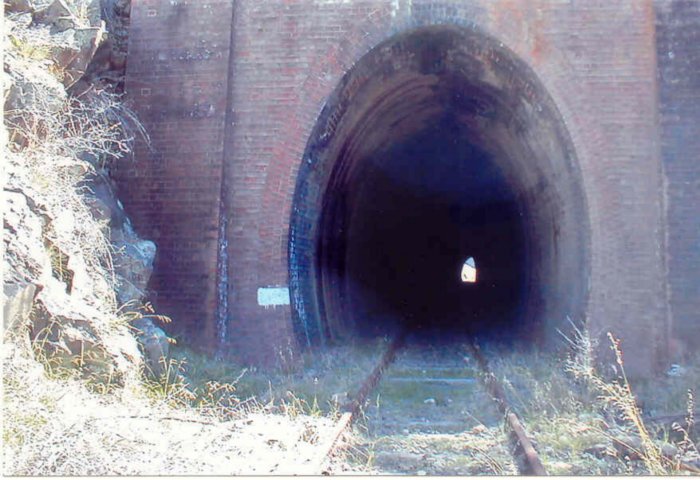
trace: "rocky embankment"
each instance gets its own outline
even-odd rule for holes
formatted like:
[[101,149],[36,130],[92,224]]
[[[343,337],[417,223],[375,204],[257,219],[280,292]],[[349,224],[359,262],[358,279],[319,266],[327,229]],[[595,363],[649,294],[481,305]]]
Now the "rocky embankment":
[[[143,307],[156,250],[155,243],[137,236],[117,197],[108,169],[117,161],[127,161],[135,135],[146,135],[119,97],[123,82],[129,2],[88,0],[12,0],[5,2],[4,57],[5,165],[4,270],[4,333],[26,338],[35,354],[52,369],[78,369],[85,378],[122,386],[128,376],[144,367],[158,374],[160,357],[167,355],[168,339]],[[107,23],[116,33],[108,33]]]

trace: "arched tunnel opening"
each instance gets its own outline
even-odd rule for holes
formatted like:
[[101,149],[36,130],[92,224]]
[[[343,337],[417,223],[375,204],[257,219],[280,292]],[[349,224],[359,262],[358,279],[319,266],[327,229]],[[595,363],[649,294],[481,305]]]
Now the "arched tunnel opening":
[[[401,33],[368,52],[345,76],[326,105],[309,140],[298,177],[291,222],[289,252],[290,282],[297,334],[305,344],[389,335],[405,330],[448,339],[466,335],[502,340],[518,339],[544,346],[558,336],[557,330],[567,330],[567,319],[581,321],[585,317],[589,273],[587,209],[574,149],[561,116],[547,92],[530,68],[500,43],[475,29],[452,26],[432,26]],[[459,274],[468,258],[476,269],[476,282],[464,282]]]

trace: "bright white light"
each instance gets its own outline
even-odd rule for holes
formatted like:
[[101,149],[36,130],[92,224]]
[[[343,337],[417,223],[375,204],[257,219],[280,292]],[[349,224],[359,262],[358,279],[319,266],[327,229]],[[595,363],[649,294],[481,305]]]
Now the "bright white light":
[[477,272],[474,257],[469,257],[464,263],[461,270],[461,278],[462,282],[467,283],[476,283],[476,276]]

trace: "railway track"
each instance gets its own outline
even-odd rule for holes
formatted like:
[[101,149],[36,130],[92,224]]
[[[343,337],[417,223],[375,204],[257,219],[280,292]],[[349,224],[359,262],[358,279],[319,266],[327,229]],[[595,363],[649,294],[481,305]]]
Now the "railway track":
[[[501,447],[510,453],[518,473],[525,475],[543,475],[547,474],[531,441],[518,417],[509,406],[503,388],[491,371],[487,360],[476,343],[464,343],[434,348],[428,344],[421,346],[411,341],[412,348],[404,348],[407,334],[402,334],[392,341],[373,370],[360,385],[356,393],[342,409],[343,413],[329,436],[322,441],[318,456],[310,465],[307,473],[316,474],[322,473],[324,464],[334,453],[343,432],[362,415],[376,436],[422,434],[439,438],[454,435],[479,426],[505,424],[508,434]],[[430,452],[406,453],[404,445],[395,454],[404,467],[410,468],[411,459],[426,459]],[[468,407],[474,411],[476,405],[480,418],[471,417],[471,425],[464,419],[469,415],[463,408]],[[445,473],[455,474],[459,472],[447,468]]]
[[509,440],[516,463],[520,474],[531,476],[543,476],[547,473],[530,439],[521,422],[508,403],[503,386],[492,372],[485,357],[476,342],[467,344],[471,354],[478,364],[483,376],[483,382],[491,395],[499,411],[505,418],[509,431]]

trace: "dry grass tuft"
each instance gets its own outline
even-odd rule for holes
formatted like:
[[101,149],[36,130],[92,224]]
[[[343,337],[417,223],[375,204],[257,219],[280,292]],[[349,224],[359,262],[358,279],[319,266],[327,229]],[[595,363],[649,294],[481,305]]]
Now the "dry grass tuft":
[[[640,474],[668,475],[688,472],[688,460],[698,458],[692,432],[684,433],[678,430],[675,438],[650,425],[640,406],[640,401],[625,373],[623,355],[618,341],[611,334],[608,338],[615,357],[615,365],[600,365],[594,354],[598,347],[587,331],[574,327],[572,338],[566,337],[571,350],[565,358],[528,352],[499,352],[491,366],[504,384],[510,401],[537,442],[537,447],[548,473],[559,475],[605,475]],[[646,387],[657,391],[664,386],[665,379],[654,379]],[[686,425],[692,426],[692,419],[688,418]],[[693,407],[689,401],[688,408],[692,413]],[[647,405],[653,406],[651,399]]]

